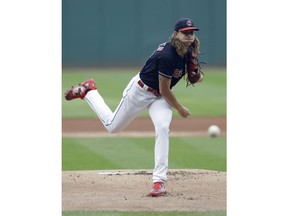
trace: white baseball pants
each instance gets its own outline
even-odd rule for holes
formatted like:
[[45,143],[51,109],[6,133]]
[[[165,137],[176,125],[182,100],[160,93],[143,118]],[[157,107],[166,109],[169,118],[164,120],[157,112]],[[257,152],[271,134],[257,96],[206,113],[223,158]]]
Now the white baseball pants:
[[148,86],[140,87],[138,83],[140,79],[138,74],[133,77],[123,92],[123,97],[118,106],[114,112],[107,106],[104,100],[97,90],[91,90],[86,94],[85,99],[90,106],[100,119],[107,130],[111,133],[119,132],[129,125],[128,124],[137,117],[140,112],[147,108],[155,129],[155,148],[154,152],[155,156],[155,165],[153,173],[153,182],[162,181],[166,181],[167,179],[168,164],[169,144],[169,135],[170,129],[169,129],[172,118],[172,108],[163,97],[157,97],[151,92],[146,91],[147,87]]

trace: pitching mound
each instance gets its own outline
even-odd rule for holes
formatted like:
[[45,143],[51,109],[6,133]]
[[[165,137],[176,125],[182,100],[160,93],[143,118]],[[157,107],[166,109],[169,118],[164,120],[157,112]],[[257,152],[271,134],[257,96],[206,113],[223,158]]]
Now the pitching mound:
[[180,170],[170,170],[168,174],[169,179],[165,185],[168,193],[162,197],[151,197],[148,195],[152,185],[152,171],[144,170],[113,170],[101,171],[97,170],[93,171],[62,171],[62,211],[76,210],[97,211],[152,211],[207,211],[226,210],[226,172],[222,172],[205,170],[194,170],[182,169]]

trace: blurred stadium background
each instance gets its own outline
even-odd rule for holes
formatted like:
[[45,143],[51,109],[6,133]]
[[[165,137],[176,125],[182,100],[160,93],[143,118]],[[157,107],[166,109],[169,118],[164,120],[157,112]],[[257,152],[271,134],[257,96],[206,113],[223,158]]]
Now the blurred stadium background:
[[159,44],[168,40],[174,29],[175,22],[180,18],[185,17],[189,17],[193,19],[196,25],[200,30],[197,34],[201,41],[201,52],[200,61],[206,62],[208,67],[226,67],[226,0],[220,0],[144,0],[62,0],[62,64],[63,68],[82,67],[141,67]]

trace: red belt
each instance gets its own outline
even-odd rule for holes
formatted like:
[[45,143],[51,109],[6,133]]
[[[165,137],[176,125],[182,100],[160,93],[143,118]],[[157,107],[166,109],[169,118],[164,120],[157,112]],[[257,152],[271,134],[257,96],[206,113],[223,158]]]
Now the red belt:
[[[160,95],[158,91],[153,89],[153,88],[147,86],[147,89],[146,90],[153,93],[156,97],[162,96],[161,95],[161,93]],[[141,88],[144,88],[145,84],[140,80],[139,79],[138,83]]]

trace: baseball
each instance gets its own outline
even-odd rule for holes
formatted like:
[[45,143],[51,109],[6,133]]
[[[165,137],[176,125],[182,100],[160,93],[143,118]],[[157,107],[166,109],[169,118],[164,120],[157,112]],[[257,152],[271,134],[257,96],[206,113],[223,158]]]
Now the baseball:
[[208,128],[208,132],[211,138],[212,137],[218,137],[219,136],[221,131],[219,127],[216,125],[212,125]]

